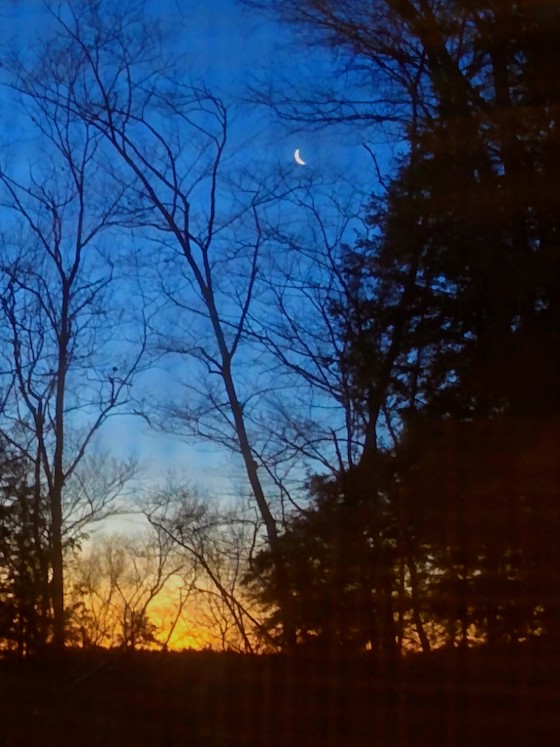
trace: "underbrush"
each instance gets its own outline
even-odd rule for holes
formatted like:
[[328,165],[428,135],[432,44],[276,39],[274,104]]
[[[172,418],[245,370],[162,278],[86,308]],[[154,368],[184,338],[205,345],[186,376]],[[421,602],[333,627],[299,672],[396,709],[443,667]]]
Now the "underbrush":
[[559,657],[550,648],[534,646],[491,650],[444,651],[381,662],[370,656],[354,657],[299,655],[294,657],[237,655],[208,652],[169,653],[71,650],[62,657],[49,656],[18,661],[9,658],[0,661],[0,746],[5,747],[40,747],[72,745],[88,747],[330,747],[401,747],[428,745],[450,747],[560,744]]

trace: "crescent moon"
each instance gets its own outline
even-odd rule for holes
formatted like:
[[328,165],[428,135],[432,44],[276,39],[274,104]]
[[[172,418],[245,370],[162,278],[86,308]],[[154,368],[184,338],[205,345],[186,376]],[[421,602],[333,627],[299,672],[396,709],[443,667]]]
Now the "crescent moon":
[[300,149],[299,148],[295,150],[294,155],[294,160],[295,160],[297,164],[301,166],[306,165],[306,161],[301,157],[300,153]]

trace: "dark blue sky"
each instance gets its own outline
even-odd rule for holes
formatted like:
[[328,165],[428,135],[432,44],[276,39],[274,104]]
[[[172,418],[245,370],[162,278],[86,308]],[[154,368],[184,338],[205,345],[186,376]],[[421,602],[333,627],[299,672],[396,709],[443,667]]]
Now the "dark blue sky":
[[[233,143],[247,150],[247,156],[285,165],[293,162],[294,148],[300,148],[310,168],[318,169],[326,178],[345,178],[366,189],[372,174],[371,162],[361,146],[361,139],[368,139],[368,133],[340,127],[313,131],[305,126],[288,125],[263,108],[256,110],[247,103],[249,85],[256,80],[267,81],[281,75],[287,87],[296,95],[300,88],[304,89],[306,80],[329,80],[335,76],[329,51],[315,45],[297,44],[291,29],[262,16],[233,0],[149,0],[148,5],[156,17],[170,25],[174,32],[178,54],[185,55],[193,80],[202,81],[231,107],[232,117],[231,135]],[[43,0],[26,0],[5,5],[3,14],[4,22],[0,36],[3,46],[8,39],[23,48],[49,25]],[[7,111],[3,94],[3,122],[18,126],[13,112]],[[176,19],[182,19],[179,28]]]
[[[372,173],[371,164],[355,133],[343,129],[315,131],[286,125],[265,109],[257,110],[247,102],[248,84],[257,78],[263,80],[272,79],[279,70],[286,84],[295,92],[307,78],[334,76],[327,51],[319,48],[296,50],[288,29],[255,14],[232,0],[150,0],[152,12],[165,21],[181,16],[183,23],[180,31],[175,34],[177,53],[187,57],[189,72],[195,80],[201,80],[232,109],[233,115],[230,136],[239,163],[270,174],[276,168],[293,172],[294,181],[314,175],[322,181],[321,200],[331,190],[336,197],[346,195],[358,185],[364,192],[356,192],[355,200],[359,202],[367,192]],[[208,484],[224,474],[223,467],[217,467],[215,452],[208,446],[194,449],[172,439],[151,433],[136,420],[115,417],[105,429],[105,445],[124,454],[132,449],[151,463],[150,474],[156,477],[171,467],[186,471],[193,479]],[[41,0],[27,0],[5,8],[4,16],[10,18],[3,31],[23,46],[45,27],[46,16]],[[308,165],[302,168],[295,164],[292,153],[299,147]],[[3,111],[4,122],[15,123],[14,112]],[[236,488],[229,484],[228,488],[219,487],[224,493]]]

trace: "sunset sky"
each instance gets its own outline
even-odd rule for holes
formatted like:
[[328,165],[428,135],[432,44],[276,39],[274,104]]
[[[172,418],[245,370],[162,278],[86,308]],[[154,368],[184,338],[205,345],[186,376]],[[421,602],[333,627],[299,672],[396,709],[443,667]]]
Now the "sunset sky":
[[[549,477],[555,464],[546,447],[557,427],[545,420],[557,405],[554,372],[545,355],[557,342],[555,247],[560,230],[552,195],[558,179],[555,79],[540,75],[557,58],[556,36],[530,4],[488,5],[488,19],[468,4],[369,2],[346,3],[250,0],[11,0],[0,7],[0,254],[1,563],[0,604],[11,603],[4,635],[20,652],[65,647],[66,628],[81,646],[146,644],[179,646],[227,645],[230,628],[249,652],[256,640],[287,651],[298,643],[392,654],[409,638],[427,654],[433,644],[521,643],[546,631],[558,635],[552,580],[541,589],[558,551],[544,530],[549,521]],[[496,577],[496,603],[488,604],[488,590]],[[245,6],[267,6],[269,18]]]

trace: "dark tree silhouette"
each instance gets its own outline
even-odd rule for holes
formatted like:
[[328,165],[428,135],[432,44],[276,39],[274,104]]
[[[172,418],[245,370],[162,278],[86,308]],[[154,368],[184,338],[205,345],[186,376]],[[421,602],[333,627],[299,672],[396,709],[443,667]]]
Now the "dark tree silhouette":
[[[221,178],[228,134],[228,112],[222,101],[202,86],[189,83],[182,70],[177,71],[162,50],[157,28],[144,19],[141,7],[136,10],[109,1],[99,13],[99,3],[84,0],[79,4],[52,4],[50,9],[54,32],[51,42],[33,62],[19,65],[15,88],[39,106],[52,107],[102,141],[114,165],[113,176],[129,200],[123,214],[129,227],[139,229],[165,251],[165,272],[160,276],[164,294],[177,313],[191,312],[191,317],[202,321],[202,338],[195,332],[193,341],[175,333],[165,342],[166,352],[196,359],[205,371],[206,395],[199,414],[189,403],[167,409],[178,429],[186,425],[199,436],[233,448],[240,456],[275,559],[278,588],[285,590],[282,603],[286,646],[293,641],[285,566],[278,542],[278,522],[258,469],[239,369],[240,347],[243,343],[249,310],[254,299],[263,245],[260,211],[274,197],[269,189],[238,189],[245,199],[240,206],[221,201]],[[115,396],[126,390],[128,372],[113,392]],[[60,69],[60,58],[71,60],[65,71]],[[51,77],[44,74],[45,69],[56,71]]]
[[[0,202],[10,220],[3,237],[0,264],[0,322],[5,343],[0,351],[2,387],[6,393],[1,414],[0,431],[7,442],[33,466],[36,491],[43,491],[49,506],[51,589],[55,646],[64,647],[64,545],[70,503],[76,511],[69,521],[75,527],[105,508],[105,496],[92,501],[85,489],[66,500],[68,484],[73,478],[77,487],[80,464],[103,423],[130,399],[130,387],[145,350],[145,317],[148,308],[140,309],[134,332],[116,351],[117,327],[122,337],[130,317],[112,292],[115,285],[116,249],[106,249],[113,229],[122,218],[120,207],[126,189],[118,185],[113,189],[109,172],[99,155],[99,139],[93,128],[72,118],[50,99],[28,96],[23,104],[21,95],[17,100],[28,118],[27,122],[45,151],[44,161],[30,167],[29,174],[21,179],[4,166],[0,170]],[[19,95],[18,80],[24,69],[13,59],[9,64],[9,82]],[[130,464],[121,466],[121,476],[130,475]]]
[[33,472],[26,460],[16,455],[3,441],[0,456],[0,638],[8,648],[14,648],[22,655],[42,650],[48,641],[52,626],[49,581],[49,571],[50,546],[48,506],[44,497],[30,482]]
[[[372,525],[371,511],[363,491],[359,496],[347,490],[349,479],[347,475],[344,480],[317,480],[313,487],[313,503],[308,509],[292,518],[281,538],[289,564],[289,575],[296,614],[298,642],[324,652],[355,651],[371,648],[377,651],[392,651],[395,646],[395,627],[392,619],[393,610],[386,597],[387,588],[392,588],[396,553],[395,524],[388,512],[381,512]],[[273,635],[278,622],[274,609],[277,604],[277,593],[270,574],[271,560],[269,551],[261,551],[254,559],[246,582],[261,603],[272,609],[267,624]]]
[[[552,540],[557,530],[556,447],[547,445],[557,429],[560,371],[547,352],[558,348],[560,206],[555,185],[560,175],[557,120],[560,110],[560,56],[554,39],[560,24],[560,11],[556,3],[373,2],[345,0],[333,3],[283,3],[281,17],[302,26],[338,51],[346,73],[346,100],[330,99],[324,89],[305,88],[305,99],[292,100],[281,91],[267,91],[268,102],[284,117],[323,127],[336,121],[371,123],[392,120],[409,147],[384,194],[373,196],[367,218],[374,234],[348,250],[343,271],[354,295],[347,304],[332,306],[348,351],[343,363],[354,386],[354,396],[367,414],[363,454],[353,474],[354,489],[371,509],[371,525],[383,531],[378,507],[388,500],[397,522],[401,563],[408,566],[410,588],[420,565],[433,617],[459,624],[464,641],[472,624],[491,643],[557,627],[554,599],[558,561]],[[367,81],[369,97],[351,101],[352,91],[363,91]],[[297,534],[301,528],[312,517],[296,520]],[[270,3],[249,3],[270,10]]]

